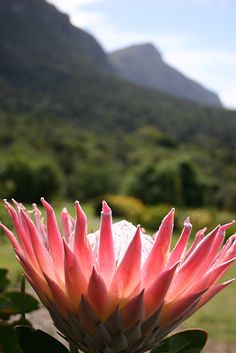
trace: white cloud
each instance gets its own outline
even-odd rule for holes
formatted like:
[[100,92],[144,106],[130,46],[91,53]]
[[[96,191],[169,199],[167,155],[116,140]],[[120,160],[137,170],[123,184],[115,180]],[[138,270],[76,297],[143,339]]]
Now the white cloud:
[[223,101],[223,102],[227,102],[227,106],[229,109],[233,109],[236,110],[236,91],[235,87],[232,87],[232,89],[225,90],[221,93],[221,97]]
[[98,12],[91,12],[81,9],[78,10],[78,11],[73,14],[73,16],[71,16],[71,22],[76,26],[78,26],[79,23],[79,27],[86,28],[89,30],[90,26],[91,26],[95,23],[98,24],[103,22],[104,15],[102,13]]
[[107,51],[111,51],[119,48],[133,44],[140,43],[151,42],[155,44],[161,51],[161,48],[165,49],[178,48],[186,45],[191,42],[191,38],[188,34],[184,33],[170,33],[166,32],[157,34],[149,32],[137,32],[125,30],[122,30],[114,25],[107,22],[105,17],[101,14],[97,13],[97,18],[93,21],[95,22],[85,25],[85,28],[93,32],[95,36],[101,40],[104,46]]
[[46,0],[49,2],[56,5],[59,8],[67,8],[67,9],[83,7],[84,6],[93,4],[98,3],[104,1],[102,0]]
[[[224,14],[232,12],[232,6],[233,8],[236,4],[236,0],[179,0],[181,1],[173,0],[165,0],[165,5],[174,8],[172,7],[179,6],[186,7],[186,9],[191,7],[200,8],[201,8],[203,11],[205,7],[210,7],[214,10],[216,9],[221,11],[222,14]],[[212,16],[215,15],[213,11]],[[157,0],[152,0],[153,2]]]
[[47,1],[51,3],[54,5],[60,10],[64,12],[69,14],[71,22],[76,26],[81,27],[93,26],[95,24],[102,23],[106,20],[105,19],[103,14],[99,12],[93,12],[88,9],[86,9],[86,5],[87,6],[97,3],[103,2],[105,0],[49,0]]
[[77,0],[77,4],[79,3],[79,6],[90,5],[90,4],[99,3],[103,1],[104,0],[79,0],[79,2]]

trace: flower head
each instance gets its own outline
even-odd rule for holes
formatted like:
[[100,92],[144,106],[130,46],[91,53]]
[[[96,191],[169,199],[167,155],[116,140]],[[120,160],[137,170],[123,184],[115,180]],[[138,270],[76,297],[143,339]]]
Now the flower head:
[[197,310],[232,281],[216,284],[233,263],[236,255],[236,235],[232,235],[224,245],[225,232],[234,222],[217,227],[205,236],[206,228],[197,233],[191,246],[187,250],[187,245],[192,227],[188,218],[185,220],[183,230],[174,248],[170,251],[174,221],[174,210],[172,209],[163,220],[157,232],[153,237],[146,235],[140,227],[135,227],[127,221],[122,221],[112,225],[112,216],[110,207],[103,201],[100,230],[87,235],[87,219],[78,202],[75,203],[76,211],[76,221],[71,217],[65,207],[61,214],[61,232],[59,229],[54,210],[43,198],[42,203],[46,211],[47,219],[45,224],[38,208],[33,204],[33,211],[27,212],[23,205],[14,201],[15,207],[4,201],[13,221],[17,237],[3,225],[1,225],[11,242],[16,253],[18,260],[24,269],[27,278],[43,303],[47,307],[56,326],[66,339],[85,352],[143,352],[158,344],[168,333]]

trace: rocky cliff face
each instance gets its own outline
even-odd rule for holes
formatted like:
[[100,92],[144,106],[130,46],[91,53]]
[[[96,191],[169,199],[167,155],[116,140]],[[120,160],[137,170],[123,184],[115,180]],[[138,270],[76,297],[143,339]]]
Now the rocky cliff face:
[[110,60],[120,77],[134,83],[152,88],[177,97],[187,99],[195,102],[204,106],[222,107],[222,105],[217,94],[208,90],[198,83],[190,79],[172,67],[165,63],[159,51],[151,44],[144,44],[140,45],[137,45],[116,51],[110,54]]

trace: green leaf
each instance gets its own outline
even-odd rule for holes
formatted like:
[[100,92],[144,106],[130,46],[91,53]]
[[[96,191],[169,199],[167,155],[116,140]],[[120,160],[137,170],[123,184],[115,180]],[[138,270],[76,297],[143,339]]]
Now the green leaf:
[[78,353],[78,349],[74,344],[70,343],[69,345],[70,353]]
[[0,319],[7,320],[8,320],[11,314],[10,313],[12,309],[12,301],[5,295],[0,295]]
[[3,309],[10,307],[12,305],[12,301],[5,295],[0,295],[0,310]]
[[8,270],[6,269],[2,269],[1,267],[0,272],[0,293],[4,291],[6,289],[10,282],[8,278],[7,279]]
[[[12,291],[4,294],[4,298],[7,299],[11,302],[11,306],[9,307],[5,310],[0,311],[9,315],[21,314],[22,308],[22,296],[20,292]],[[25,294],[25,299],[24,297],[25,303],[25,312],[27,313],[38,309],[39,307],[39,302],[33,296],[29,294]]]
[[15,331],[19,344],[24,353],[42,353],[46,352],[61,353],[70,353],[65,346],[64,346],[58,341],[54,338],[43,331],[39,330],[35,330],[29,327],[25,326],[16,326]]
[[16,338],[14,334],[14,329],[13,324],[9,325],[8,325],[1,323],[0,326],[0,352],[3,353],[22,353]]
[[197,353],[201,352],[206,343],[207,339],[207,332],[202,330],[196,329],[192,329],[194,330],[188,330],[180,332],[165,339],[158,347],[153,349],[151,352],[152,353]]

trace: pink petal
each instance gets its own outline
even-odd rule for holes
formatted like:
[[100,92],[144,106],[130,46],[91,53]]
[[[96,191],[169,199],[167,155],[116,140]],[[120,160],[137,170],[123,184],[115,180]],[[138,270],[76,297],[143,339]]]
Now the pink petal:
[[234,279],[232,279],[225,282],[210,288],[202,297],[198,303],[196,307],[195,311],[202,307],[204,305],[217,294],[222,290],[236,280]]
[[[167,295],[169,302],[175,298],[185,291],[185,290],[190,284],[196,280],[196,277],[200,278],[208,269],[209,264],[212,260],[212,255],[210,252],[214,239],[219,230],[219,226],[218,226],[202,240],[180,267],[178,272],[175,278]],[[207,257],[210,253],[210,258]]]
[[39,209],[38,209],[36,204],[34,202],[33,207],[34,211],[35,223],[38,233],[40,236],[44,245],[48,250],[49,248],[47,234],[47,230],[45,225],[43,222],[43,218],[41,217],[41,213]]
[[236,234],[234,234],[228,239],[226,243],[218,254],[215,260],[215,261],[214,265],[218,264],[222,262],[224,262],[235,256],[236,256],[236,252],[234,255],[234,251],[236,244]]
[[135,234],[126,251],[124,256],[119,265],[113,277],[110,290],[112,298],[119,303],[119,299],[127,300],[140,283],[141,279],[141,261],[142,247],[140,235],[140,227],[138,226]]
[[19,244],[13,233],[5,226],[1,223],[0,222],[0,226],[7,236],[10,241],[12,245],[15,250],[21,253],[22,251],[22,249]]
[[186,253],[184,257],[185,260],[193,251],[194,251],[197,246],[203,239],[205,235],[205,233],[207,229],[206,227],[202,229],[197,232],[194,240],[192,244]]
[[39,266],[39,271],[44,272],[46,272],[48,276],[49,276],[55,280],[55,276],[54,267],[52,261],[48,252],[42,242],[41,237],[39,237],[37,229],[32,221],[24,210],[20,210],[20,212],[24,219],[28,228],[29,233],[34,250]]
[[16,251],[16,253],[18,260],[22,266],[26,273],[28,279],[29,278],[30,279],[30,283],[31,283],[35,291],[38,295],[40,299],[44,304],[47,303],[47,298],[52,299],[51,292],[45,280],[42,276],[42,275],[35,271],[35,270],[29,261],[27,261],[27,260],[23,254]]
[[143,291],[133,298],[122,308],[121,313],[122,320],[124,324],[125,328],[129,327],[139,321],[141,322],[144,320],[145,314],[144,295],[144,290],[141,290]]
[[184,296],[177,300],[172,301],[165,304],[162,310],[160,320],[160,326],[163,326],[182,317],[183,316],[191,309],[196,305],[206,290],[200,292]]
[[26,209],[22,203],[19,203],[13,198],[11,199],[14,205],[18,208],[24,209],[25,210]]
[[69,242],[70,237],[72,233],[72,227],[71,216],[69,214],[67,209],[65,208],[64,207],[61,213],[62,229],[62,237],[64,238]]
[[161,273],[158,277],[154,282],[144,294],[145,307],[146,313],[146,317],[152,316],[150,315],[159,308],[163,302],[172,280],[176,269],[178,265],[178,263],[171,268]]
[[[51,294],[44,294],[47,292],[43,292],[39,290],[39,285],[26,273],[25,272],[25,277],[29,283],[30,284],[37,295],[40,301],[47,307],[48,307],[49,303],[49,299],[53,300],[50,298]],[[50,290],[48,287],[48,292],[50,292]]]
[[195,283],[187,290],[187,293],[195,293],[210,287],[217,282],[232,265],[234,263],[235,259],[231,259],[233,260],[228,261],[217,266],[209,271]]
[[78,201],[77,200],[75,204],[77,217],[76,219],[75,232],[73,248],[74,248],[74,253],[82,269],[86,279],[89,280],[91,273],[94,261],[92,252],[90,244],[87,239],[86,237],[87,229],[87,221],[86,216],[83,211]]
[[184,227],[180,237],[174,248],[171,253],[169,258],[167,267],[169,267],[173,266],[176,262],[180,260],[182,256],[185,251],[189,238],[192,228],[189,218],[187,218],[184,222]]
[[172,209],[163,220],[161,225],[156,236],[155,241],[147,258],[144,264],[143,269],[143,283],[145,284],[145,288],[148,288],[162,271],[165,265],[168,258],[171,241],[172,234],[174,222],[174,209]]
[[236,257],[236,238],[234,242],[227,252],[225,256],[225,261],[227,261]]
[[22,224],[18,215],[14,208],[5,200],[4,199],[4,203],[12,219],[14,224],[20,244],[25,255],[27,259],[29,259],[33,264],[36,268],[38,265],[38,263],[36,258],[34,252],[30,239],[28,235],[28,230],[23,229]]
[[88,284],[83,274],[76,258],[74,254],[70,249],[67,243],[64,240],[63,245],[64,243],[65,261],[65,279],[66,291],[68,296],[73,304],[77,307],[81,299],[82,294],[85,294],[87,290]]
[[87,298],[89,301],[95,312],[99,318],[103,321],[105,321],[108,317],[114,311],[115,307],[115,306],[109,295],[106,285],[102,277],[98,275],[98,274],[94,267],[93,269],[87,292]]
[[207,255],[208,265],[211,265],[217,257],[217,254],[222,245],[224,241],[225,235],[225,231],[232,226],[235,222],[233,221],[229,223],[221,226],[220,226],[219,230],[215,237],[214,241],[210,250]]
[[47,227],[48,235],[49,247],[50,251],[55,267],[56,268],[57,268],[59,272],[63,273],[64,269],[64,252],[61,235],[60,234],[56,218],[54,211],[50,204],[45,201],[44,198],[40,198],[42,203],[45,208],[47,215]]
[[73,310],[74,308],[72,303],[68,300],[64,291],[57,283],[48,277],[46,273],[44,273],[44,276],[46,280],[51,291],[53,297],[53,301],[63,316],[66,316],[68,310],[74,311]]
[[111,210],[108,206],[104,200],[103,202],[103,207],[101,215],[101,221],[99,241],[97,264],[99,271],[105,281],[108,288],[109,288],[114,273],[116,268],[116,263],[114,250],[114,246],[112,232],[112,217]]

